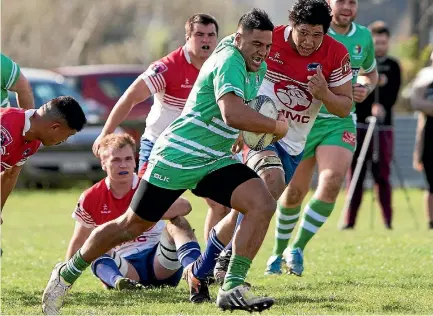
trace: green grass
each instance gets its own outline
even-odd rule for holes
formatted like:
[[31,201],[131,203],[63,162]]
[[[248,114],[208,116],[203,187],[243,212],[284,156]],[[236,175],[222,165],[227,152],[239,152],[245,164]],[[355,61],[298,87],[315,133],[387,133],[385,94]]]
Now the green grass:
[[[375,227],[370,229],[370,192],[366,193],[364,205],[360,213],[358,226],[355,231],[337,231],[336,226],[343,200],[341,195],[333,215],[305,250],[305,272],[302,278],[291,276],[265,277],[263,273],[266,261],[272,249],[273,226],[269,231],[266,239],[255,260],[247,279],[259,293],[266,293],[276,298],[277,302],[269,313],[282,315],[291,314],[433,314],[433,231],[427,231],[422,206],[422,192],[414,190],[409,193],[417,213],[416,218],[421,227],[416,230],[401,190],[394,193],[395,218],[393,231],[386,231],[383,227],[378,206],[374,215]],[[70,216],[80,193],[79,189],[70,191],[34,192],[16,191],[11,197],[3,214],[2,237],[3,256],[1,270],[1,314],[41,314],[40,298],[54,264],[63,258],[73,229],[74,223]],[[103,290],[100,282],[87,270],[74,286],[62,310],[63,314],[97,315],[120,314],[216,314],[221,313],[213,303],[198,306],[189,303],[187,288],[183,281],[177,289],[158,289],[129,294]],[[189,219],[203,245],[203,223],[207,208],[201,199],[190,196],[194,209]],[[217,287],[211,286],[211,296],[216,297]]]

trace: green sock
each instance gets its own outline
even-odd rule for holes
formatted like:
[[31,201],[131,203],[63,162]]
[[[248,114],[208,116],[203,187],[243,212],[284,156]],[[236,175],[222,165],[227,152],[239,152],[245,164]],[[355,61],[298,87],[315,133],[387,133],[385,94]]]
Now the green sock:
[[281,256],[288,244],[289,240],[298,220],[301,207],[302,206],[298,206],[294,208],[286,208],[282,206],[278,202],[277,214],[276,218],[275,241],[273,251],[273,256]]
[[67,283],[72,284],[79,278],[82,273],[90,264],[84,261],[82,257],[81,256],[79,249],[67,262],[60,272],[60,274]]
[[253,261],[243,256],[233,255],[230,259],[228,268],[222,288],[225,292],[237,286],[243,284],[246,277],[248,271],[252,262]]
[[299,248],[304,249],[309,241],[317,232],[322,225],[323,225],[334,209],[335,203],[329,203],[321,201],[317,199],[313,198],[307,205],[304,210],[303,217],[295,240],[291,248]]

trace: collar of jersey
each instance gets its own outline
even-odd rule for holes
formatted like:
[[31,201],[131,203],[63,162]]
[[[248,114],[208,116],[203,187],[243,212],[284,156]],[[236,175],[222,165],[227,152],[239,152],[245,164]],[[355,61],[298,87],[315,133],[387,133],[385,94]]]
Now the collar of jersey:
[[26,110],[25,113],[25,119],[23,131],[22,136],[26,136],[25,135],[29,130],[31,126],[30,117],[32,117],[36,111],[36,109],[32,109],[30,110]]
[[191,63],[191,58],[188,51],[187,46],[186,44],[185,44],[182,49],[183,49],[184,54],[185,58],[190,65]]
[[[338,35],[350,37],[355,33],[356,29],[357,28],[355,23],[353,22],[352,22],[350,31],[347,34],[343,35],[340,34]],[[333,34],[331,35],[336,35],[337,33],[330,27],[328,31],[328,33]]]
[[[139,178],[137,174],[135,173],[133,174],[132,189],[135,189],[137,186],[139,182]],[[105,183],[108,189],[110,190],[110,186],[111,188],[109,177],[106,177],[105,179]]]

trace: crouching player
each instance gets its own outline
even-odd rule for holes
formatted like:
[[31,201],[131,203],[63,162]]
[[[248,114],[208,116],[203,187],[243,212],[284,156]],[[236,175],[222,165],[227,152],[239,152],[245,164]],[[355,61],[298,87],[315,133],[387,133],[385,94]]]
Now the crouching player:
[[[94,260],[92,264],[92,272],[109,288],[122,289],[139,289],[145,286],[177,286],[182,275],[183,268],[198,258],[200,254],[200,248],[193,231],[184,216],[191,210],[187,208],[171,208],[165,214],[163,219],[169,220],[166,226],[163,220],[156,223],[150,230],[143,232],[140,236],[117,247],[108,253]],[[72,217],[76,220],[74,232],[69,244],[66,256],[67,261],[81,247],[92,232],[94,228],[118,217],[126,211],[138,186],[140,179],[134,172],[136,165],[134,157],[136,143],[129,134],[109,134],[102,139],[100,146],[102,168],[106,171],[107,177],[85,191],[81,196]],[[181,214],[179,210],[188,210]],[[189,205],[187,201],[183,199],[184,203]]]

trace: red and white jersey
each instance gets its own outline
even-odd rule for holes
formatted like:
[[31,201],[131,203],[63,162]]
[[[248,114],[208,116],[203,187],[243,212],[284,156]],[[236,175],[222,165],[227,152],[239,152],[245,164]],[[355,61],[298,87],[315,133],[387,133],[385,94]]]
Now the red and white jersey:
[[[134,177],[131,189],[123,198],[119,199],[114,196],[110,189],[110,183],[108,177],[95,184],[81,195],[75,210],[71,216],[82,225],[88,228],[94,228],[107,222],[117,218],[126,212],[137,188],[140,180],[138,176],[134,174]],[[164,221],[158,221],[153,228],[143,233],[133,241],[129,241],[113,249],[120,255],[125,257],[153,247],[159,242],[161,234],[165,226]]]
[[25,141],[24,137],[31,127],[30,118],[35,112],[37,110],[28,110],[13,108],[1,108],[0,112],[1,128],[1,171],[11,168],[16,165],[19,166],[23,165],[28,158],[29,157],[37,152],[41,144],[40,140],[28,141],[30,142]]
[[322,104],[320,100],[315,99],[308,91],[308,81],[307,77],[316,74],[316,68],[320,65],[329,87],[337,87],[351,80],[352,76],[349,54],[345,46],[326,34],[320,46],[311,56],[301,56],[292,48],[289,39],[291,26],[276,26],[273,32],[273,43],[270,54],[266,61],[268,68],[266,75],[258,94],[266,95],[272,98],[279,109],[283,111],[289,123],[289,129],[287,135],[279,141],[280,143],[290,155],[298,155],[303,151],[308,134],[311,129]]
[[192,63],[188,52],[185,45],[172,52],[168,55],[150,65],[148,69],[140,76],[146,83],[150,91],[154,96],[154,103],[146,120],[146,128],[143,136],[154,143],[159,136],[181,113],[193,86],[199,74],[199,70]]

